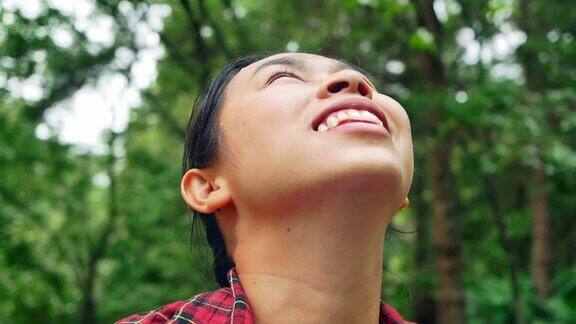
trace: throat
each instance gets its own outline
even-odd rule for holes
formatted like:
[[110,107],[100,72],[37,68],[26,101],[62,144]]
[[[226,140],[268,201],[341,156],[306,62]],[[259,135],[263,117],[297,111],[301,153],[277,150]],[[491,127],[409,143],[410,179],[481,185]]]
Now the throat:
[[268,274],[241,274],[240,279],[245,289],[248,301],[251,306],[256,323],[352,323],[378,323],[380,311],[380,290],[381,282],[375,278],[367,285],[359,286],[352,290],[339,290],[337,285],[328,290],[321,290],[318,286],[295,278],[290,278]]

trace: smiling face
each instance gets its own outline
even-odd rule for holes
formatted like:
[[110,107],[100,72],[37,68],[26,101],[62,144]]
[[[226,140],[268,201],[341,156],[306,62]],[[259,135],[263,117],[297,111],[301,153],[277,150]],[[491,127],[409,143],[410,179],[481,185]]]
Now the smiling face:
[[287,53],[274,55],[252,64],[243,69],[233,78],[228,86],[224,103],[218,117],[222,140],[216,164],[228,182],[232,198],[238,209],[260,214],[274,213],[277,209],[300,204],[311,194],[324,193],[328,195],[333,188],[359,188],[380,194],[383,200],[397,202],[398,207],[407,194],[411,183],[413,171],[413,158],[410,125],[407,114],[401,105],[390,97],[379,93],[364,75],[339,61],[316,55]]

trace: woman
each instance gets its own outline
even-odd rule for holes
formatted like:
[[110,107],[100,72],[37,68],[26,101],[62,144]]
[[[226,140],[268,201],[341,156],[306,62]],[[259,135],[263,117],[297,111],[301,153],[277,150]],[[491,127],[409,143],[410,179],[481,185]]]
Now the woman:
[[206,228],[209,242],[215,255],[215,276],[222,289],[170,304],[150,312],[132,315],[118,323],[184,322],[211,323],[404,323],[395,310],[380,300],[383,263],[383,246],[386,229],[393,215],[408,204],[407,196],[413,175],[413,157],[410,124],[404,108],[393,99],[378,92],[366,76],[350,65],[318,55],[285,53],[264,57],[249,57],[232,62],[220,72],[198,101],[188,127],[181,192],[186,203],[199,214]]

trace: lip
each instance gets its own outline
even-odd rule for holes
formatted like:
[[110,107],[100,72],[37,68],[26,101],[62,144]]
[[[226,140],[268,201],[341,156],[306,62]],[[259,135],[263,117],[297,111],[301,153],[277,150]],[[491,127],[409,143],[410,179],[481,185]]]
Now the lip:
[[387,130],[391,135],[391,130],[389,124],[385,115],[383,111],[371,100],[367,98],[361,97],[347,97],[349,98],[342,99],[332,104],[325,109],[318,115],[315,118],[312,124],[313,130],[317,131],[318,127],[323,120],[330,114],[337,111],[348,109],[353,109],[366,110],[372,113],[380,119]]
[[388,129],[379,125],[379,124],[367,122],[348,122],[339,125],[326,131],[328,133],[335,132],[344,133],[355,132],[372,133],[380,135],[390,136]]

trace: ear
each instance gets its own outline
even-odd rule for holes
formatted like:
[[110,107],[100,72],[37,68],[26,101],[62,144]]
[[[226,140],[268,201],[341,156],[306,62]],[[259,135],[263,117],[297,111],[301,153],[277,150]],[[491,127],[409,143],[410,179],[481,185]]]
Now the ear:
[[225,182],[219,178],[215,179],[204,169],[190,169],[183,175],[181,182],[181,193],[184,200],[188,206],[197,211],[206,214],[212,213],[230,203],[231,197]]
[[409,200],[406,196],[406,199],[405,197],[401,203],[399,210],[403,209],[409,206]]

